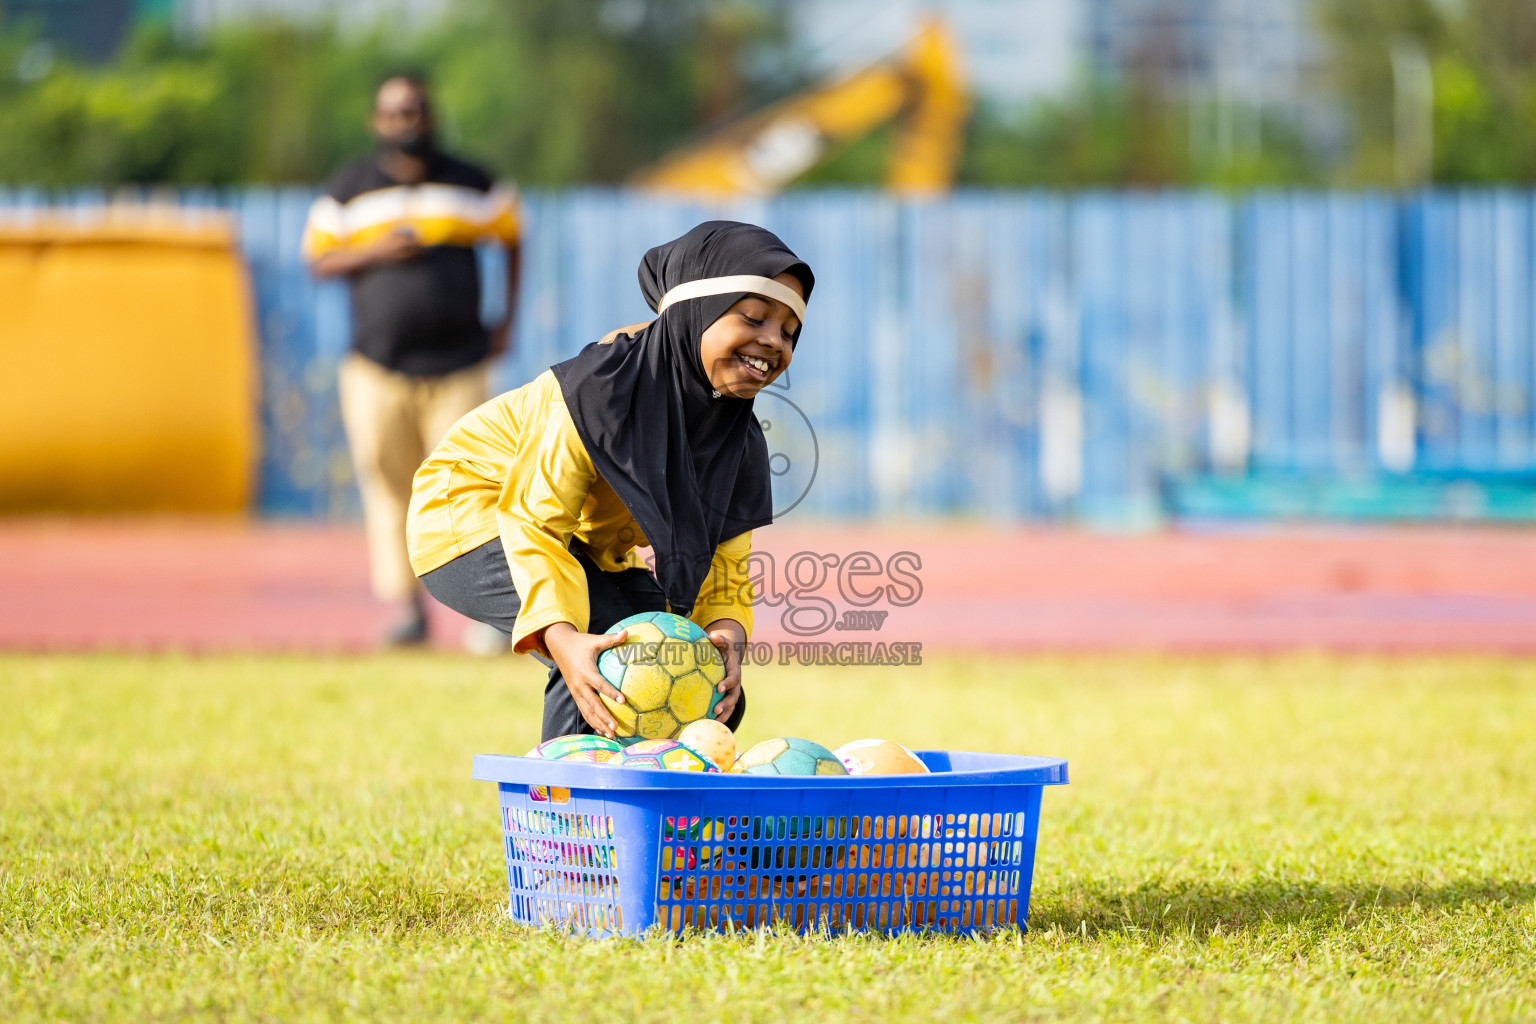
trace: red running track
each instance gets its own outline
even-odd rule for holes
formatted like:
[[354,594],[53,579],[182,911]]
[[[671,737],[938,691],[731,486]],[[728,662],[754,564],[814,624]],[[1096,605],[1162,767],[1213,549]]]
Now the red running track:
[[[807,640],[922,643],[924,650],[1217,652],[1310,649],[1392,652],[1487,652],[1536,654],[1536,530],[1455,528],[1357,530],[1338,528],[1111,536],[1043,529],[996,530],[950,525],[808,527],[790,523],[759,534],[773,559],[778,606],[758,608],[757,641],[791,641],[784,617],[812,632],[824,617],[810,598],[823,597],[838,618],[870,594],[869,612],[888,612],[878,628],[822,629]],[[233,520],[21,519],[0,520],[0,650],[362,651],[371,648],[387,617],[368,594],[362,534],[356,527]],[[464,622],[443,608],[433,608],[437,645],[457,647]],[[817,590],[786,594],[791,565],[805,584],[815,583],[818,562],[827,578]],[[860,550],[872,556],[847,573],[848,558]],[[849,595],[839,593],[838,567]]]

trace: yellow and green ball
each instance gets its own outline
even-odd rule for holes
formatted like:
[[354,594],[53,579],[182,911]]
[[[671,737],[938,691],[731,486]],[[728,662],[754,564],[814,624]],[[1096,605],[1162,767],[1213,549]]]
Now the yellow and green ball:
[[618,736],[651,739],[674,739],[686,724],[709,717],[723,696],[715,690],[726,674],[722,657],[701,628],[686,618],[666,612],[647,612],[627,617],[612,625],[607,632],[628,629],[626,643],[602,652],[597,665],[604,678],[624,694],[625,704],[616,704],[603,695],[603,702],[614,719]]
[[794,737],[781,737],[760,742],[741,754],[731,769],[732,773],[743,773],[761,775],[811,776],[845,776],[849,771],[833,752],[816,742]]

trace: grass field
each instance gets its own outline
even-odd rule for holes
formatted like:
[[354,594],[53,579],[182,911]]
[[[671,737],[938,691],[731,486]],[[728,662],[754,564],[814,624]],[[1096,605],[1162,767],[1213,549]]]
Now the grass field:
[[504,920],[505,883],[492,787],[467,779],[472,752],[520,752],[534,741],[539,675],[534,664],[424,656],[354,660],[9,657],[0,669],[0,1019],[449,1019],[777,1022],[858,1019],[1518,1020],[1536,1016],[1536,662],[1480,660],[1226,659],[942,660],[914,670],[750,669],[747,741],[785,732],[837,743],[856,734],[885,734],[914,744],[1064,755],[1074,783],[1046,791],[1029,931],[981,939],[747,936],[599,943],[521,930]]

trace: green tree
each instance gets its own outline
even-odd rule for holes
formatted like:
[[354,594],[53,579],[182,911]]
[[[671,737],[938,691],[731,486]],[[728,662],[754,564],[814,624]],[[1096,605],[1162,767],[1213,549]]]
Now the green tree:
[[966,183],[1064,188],[1083,187],[1156,188],[1182,186],[1233,188],[1310,184],[1320,180],[1316,158],[1299,132],[1283,118],[1246,110],[1245,116],[1262,119],[1261,146],[1224,155],[1191,141],[1199,132],[1208,131],[1216,113],[1207,106],[1184,99],[1168,99],[1146,88],[1098,84],[1059,100],[1045,101],[1028,110],[1012,112],[983,106],[971,125],[961,177]]
[[1343,182],[1378,185],[1394,183],[1394,151],[1397,143],[1396,82],[1392,61],[1392,47],[1407,41],[1426,53],[1432,78],[1433,177],[1438,183],[1459,184],[1536,182],[1536,88],[1536,5],[1527,0],[1465,0],[1453,5],[1428,0],[1322,0],[1319,19],[1332,52],[1326,81],[1350,119],[1351,147],[1337,177]]
[[366,121],[373,88],[385,72],[409,67],[433,80],[449,144],[503,173],[536,184],[619,181],[713,119],[762,98],[766,86],[754,71],[783,41],[762,0],[653,2],[612,0],[462,0],[440,23],[412,36],[338,31],[334,26],[263,22],[227,28],[195,41],[180,41],[156,23],[140,29],[114,63],[98,69],[60,60],[40,76],[23,73],[29,40],[15,32],[0,32],[0,182],[46,184],[310,182],[322,179],[344,159],[368,149]]

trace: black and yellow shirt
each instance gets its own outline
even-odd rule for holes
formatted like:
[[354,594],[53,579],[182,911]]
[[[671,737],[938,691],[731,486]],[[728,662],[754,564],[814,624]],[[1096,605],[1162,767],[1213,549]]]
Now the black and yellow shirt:
[[474,245],[483,238],[514,244],[519,234],[516,198],[511,190],[493,188],[489,175],[473,165],[439,154],[432,156],[425,181],[405,185],[386,175],[372,156],[342,168],[310,209],[302,247],[308,261],[339,248],[367,246],[392,231],[409,230],[425,248],[418,258],[366,268],[351,278],[353,349],[386,368],[416,375],[441,375],[475,364],[488,356],[488,336],[480,318],[481,290]]
[[[635,548],[649,544],[623,502],[600,476],[579,437],[554,374],[547,371],[526,386],[496,397],[460,419],[417,471],[407,521],[407,543],[413,570],[420,576],[500,536],[515,589],[522,601],[513,635],[513,649],[521,654],[537,649],[536,636],[548,625],[565,620],[581,631],[610,625],[590,623],[585,572],[568,550],[574,542],[605,572],[643,566]],[[749,636],[752,628],[752,587],[747,577],[752,535],[745,533],[720,544],[690,616],[701,628],[726,617],[740,623]]]

